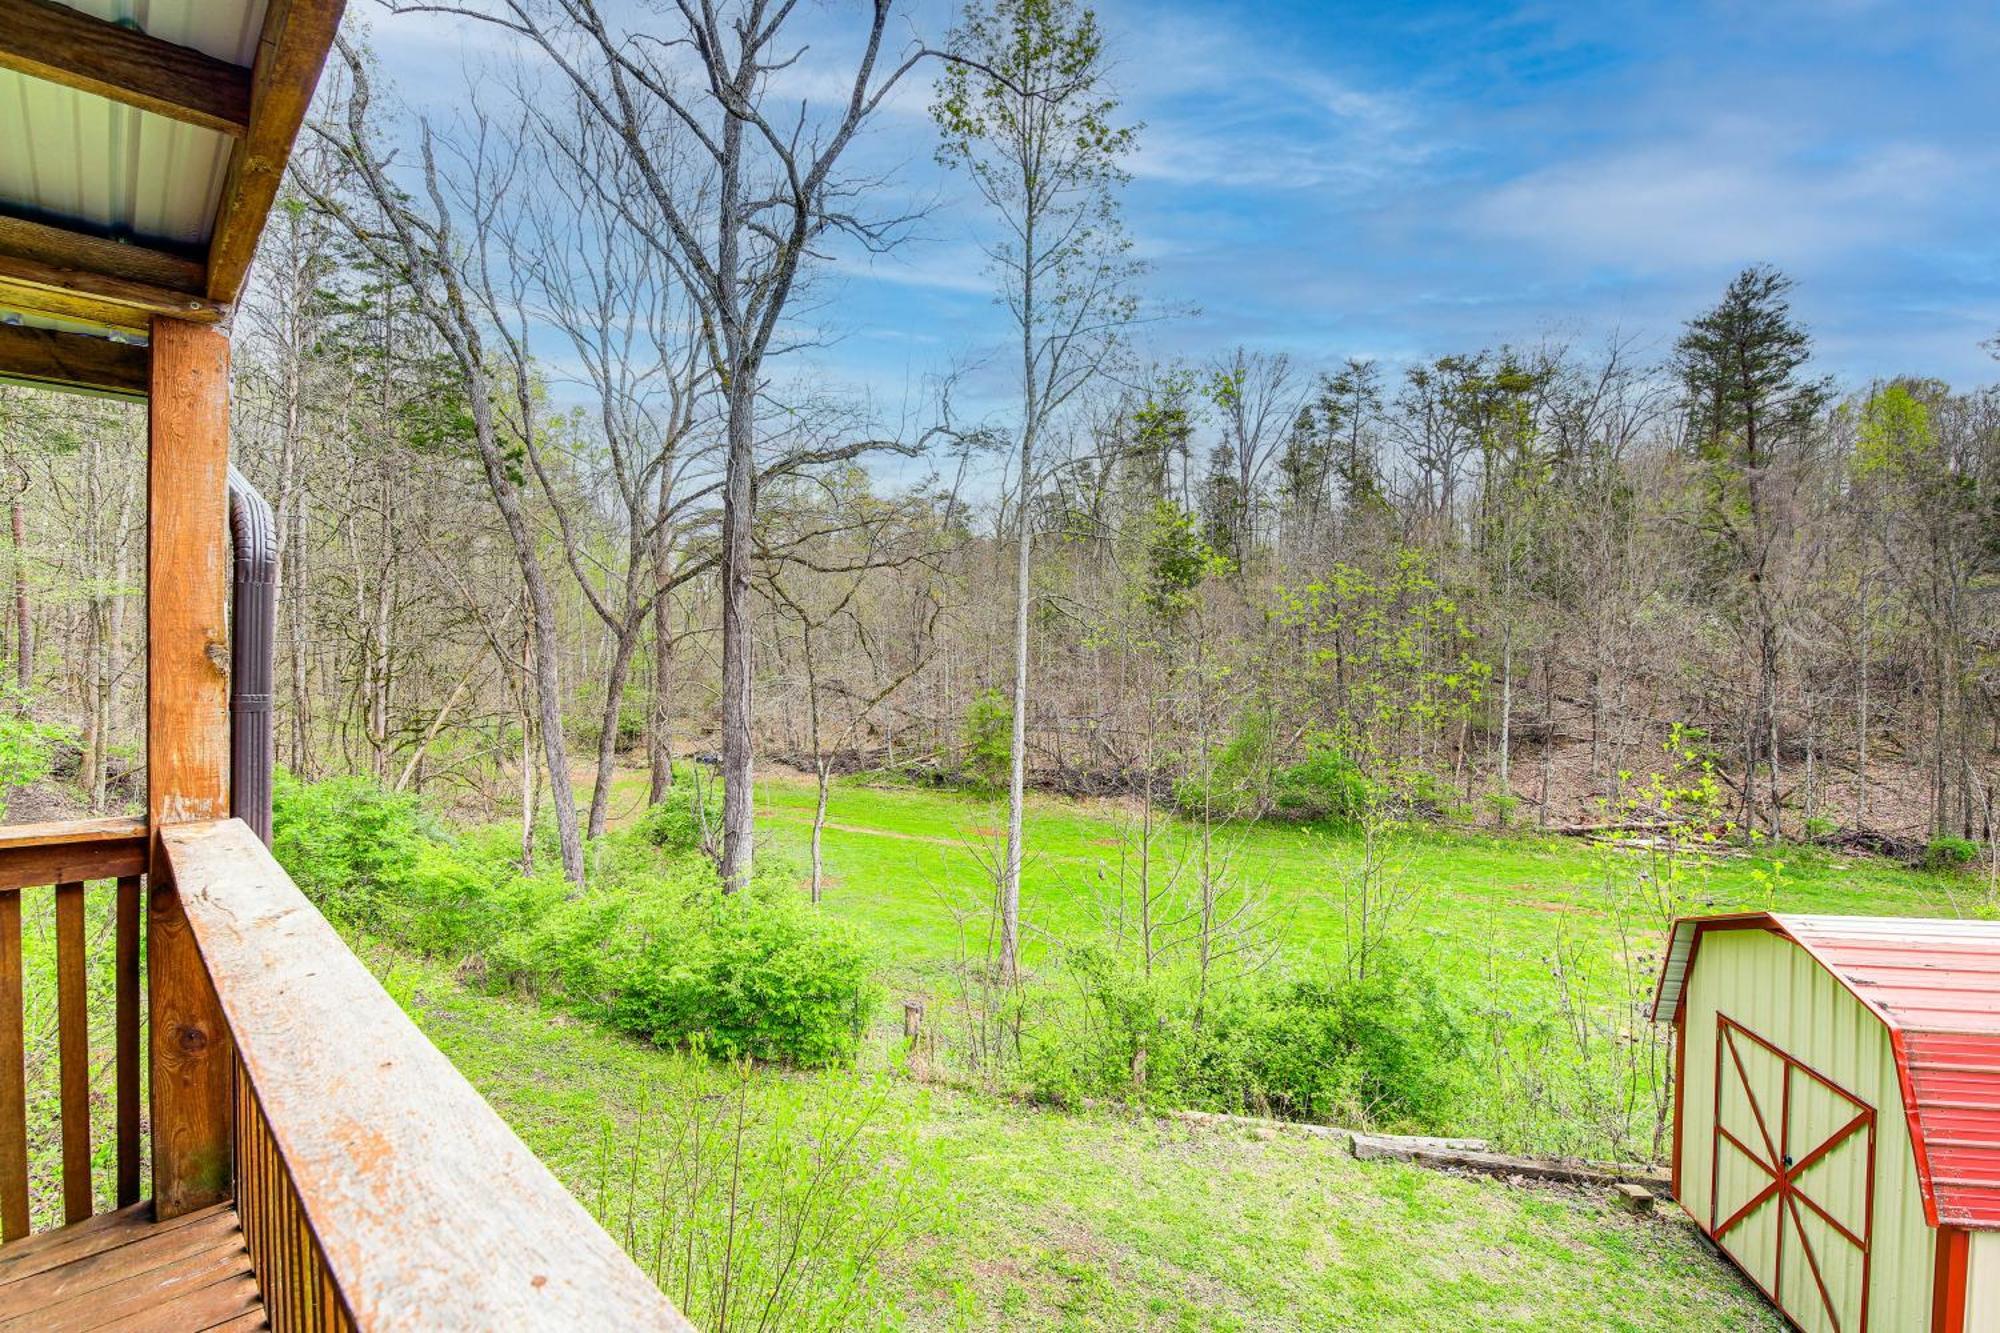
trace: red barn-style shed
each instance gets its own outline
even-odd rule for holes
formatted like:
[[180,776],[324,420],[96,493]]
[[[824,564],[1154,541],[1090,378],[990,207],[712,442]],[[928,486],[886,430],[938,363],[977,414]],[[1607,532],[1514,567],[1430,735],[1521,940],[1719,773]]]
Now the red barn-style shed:
[[1812,1330],[2000,1329],[2000,922],[1747,913],[1682,919],[1672,930],[1653,1015],[1676,1028],[1674,1194],[1695,1222],[1799,1327]]

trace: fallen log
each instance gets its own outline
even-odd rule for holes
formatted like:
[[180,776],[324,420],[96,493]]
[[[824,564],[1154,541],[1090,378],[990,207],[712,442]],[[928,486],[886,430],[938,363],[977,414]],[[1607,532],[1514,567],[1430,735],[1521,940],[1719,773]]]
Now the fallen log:
[[1353,1155],[1360,1160],[1395,1160],[1434,1169],[1470,1171],[1491,1176],[1613,1188],[1622,1184],[1640,1185],[1657,1196],[1665,1197],[1671,1190],[1671,1173],[1665,1168],[1633,1163],[1610,1163],[1561,1158],[1527,1158],[1486,1151],[1426,1145],[1425,1141],[1370,1135],[1353,1136]]

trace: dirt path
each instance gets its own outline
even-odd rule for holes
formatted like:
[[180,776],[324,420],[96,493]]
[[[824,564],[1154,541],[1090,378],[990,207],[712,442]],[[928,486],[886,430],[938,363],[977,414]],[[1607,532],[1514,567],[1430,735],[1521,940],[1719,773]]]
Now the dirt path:
[[[852,824],[829,819],[825,825],[825,829],[853,834],[967,850],[964,839],[939,835],[924,835]],[[776,819],[810,826],[812,812],[785,808],[766,808],[758,811],[759,818]]]

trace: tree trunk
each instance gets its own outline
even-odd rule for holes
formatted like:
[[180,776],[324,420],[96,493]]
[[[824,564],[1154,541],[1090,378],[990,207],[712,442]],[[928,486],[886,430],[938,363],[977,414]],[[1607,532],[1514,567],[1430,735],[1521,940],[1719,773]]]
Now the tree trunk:
[[671,493],[673,468],[662,465],[659,483],[659,513],[655,517],[653,561],[656,592],[652,612],[654,640],[648,716],[649,782],[648,804],[661,803],[673,785],[673,634],[671,622],[672,596],[665,589],[672,574],[672,539],[664,519]]
[[1867,578],[1865,572],[1859,584],[1859,623],[1857,628],[1859,645],[1859,677],[1857,683],[1857,768],[1855,788],[1855,814],[1853,822],[1856,828],[1865,828],[1867,823],[1869,712],[1869,635],[1867,597]]
[[17,686],[24,694],[32,689],[34,678],[34,632],[29,596],[24,507],[18,492],[10,501],[10,519],[13,548],[14,613],[16,634],[16,672]]
[[751,631],[749,607],[754,491],[753,421],[755,386],[753,370],[730,385],[727,455],[721,539],[722,661],[721,729],[722,733],[723,823],[720,868],[725,892],[735,892],[747,885],[753,869],[754,844]]
[[602,715],[591,804],[588,817],[588,835],[592,840],[602,837],[606,831],[609,799],[614,776],[623,694],[638,636],[643,631],[643,622],[635,623],[628,617],[624,632],[617,636],[611,662],[605,676],[607,692]]
[[811,863],[810,900],[816,905],[822,900],[823,872],[823,833],[826,825],[830,782],[830,760],[821,756],[816,763],[816,806],[811,833],[810,854]]
[[1032,477],[1032,435],[1024,434],[1021,456],[1020,493],[1017,502],[1016,606],[1015,611],[1008,825],[1000,889],[1001,907],[1001,973],[1009,981],[1018,974],[1020,927],[1020,881],[1023,858],[1025,779],[1025,730],[1028,707],[1029,633],[1032,539],[1030,493]]

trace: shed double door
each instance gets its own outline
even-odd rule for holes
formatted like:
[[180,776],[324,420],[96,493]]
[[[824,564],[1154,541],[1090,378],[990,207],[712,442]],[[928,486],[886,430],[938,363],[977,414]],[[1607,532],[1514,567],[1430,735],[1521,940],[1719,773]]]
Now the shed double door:
[[1827,1076],[1730,1018],[1718,1014],[1709,1235],[1798,1326],[1812,1333],[1860,1333],[1868,1327],[1876,1111]]

